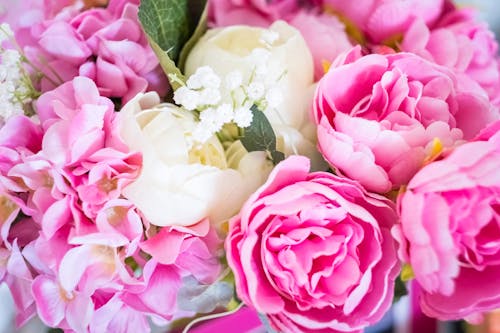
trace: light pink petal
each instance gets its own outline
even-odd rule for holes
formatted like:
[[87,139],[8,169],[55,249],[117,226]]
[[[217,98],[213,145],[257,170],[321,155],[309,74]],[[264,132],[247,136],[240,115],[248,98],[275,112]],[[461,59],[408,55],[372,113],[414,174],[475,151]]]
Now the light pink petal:
[[48,277],[40,274],[33,282],[33,295],[36,301],[38,314],[44,323],[52,327],[57,327],[65,317],[66,304],[61,297],[61,291],[59,286],[55,281]]

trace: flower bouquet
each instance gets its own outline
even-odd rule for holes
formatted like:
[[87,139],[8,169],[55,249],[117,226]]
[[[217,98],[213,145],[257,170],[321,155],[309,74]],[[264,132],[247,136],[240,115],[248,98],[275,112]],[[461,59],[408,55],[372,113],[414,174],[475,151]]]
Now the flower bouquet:
[[244,305],[260,314],[269,329],[280,332],[359,332],[379,321],[410,282],[424,314],[438,319],[480,321],[482,314],[500,307],[500,84],[498,46],[492,32],[467,8],[459,8],[451,0],[311,0],[208,0],[38,0],[16,1],[2,1],[0,42],[0,282],[7,284],[14,300],[18,328],[37,315],[46,326],[70,332],[149,332],[154,325],[170,331],[190,330],[197,322],[235,312]]

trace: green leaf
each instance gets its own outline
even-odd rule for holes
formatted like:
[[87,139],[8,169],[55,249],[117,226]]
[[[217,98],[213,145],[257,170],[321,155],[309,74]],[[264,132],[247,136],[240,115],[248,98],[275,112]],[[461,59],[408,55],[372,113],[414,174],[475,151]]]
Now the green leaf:
[[188,5],[189,0],[141,0],[138,16],[141,23],[146,33],[162,50],[167,51],[169,58],[176,62],[182,47],[189,38],[191,31],[191,18]]
[[248,127],[244,128],[244,134],[240,141],[248,152],[257,151],[265,151],[268,155],[275,165],[285,158],[284,154],[276,150],[276,137],[272,127],[266,116],[254,105],[251,109],[253,116],[252,124]]
[[[186,42],[181,51],[178,63],[179,69],[184,70],[187,57],[193,48],[206,31],[207,29],[207,16],[208,8],[207,1],[197,0],[197,1],[193,0],[189,3],[193,13],[193,17],[199,17],[198,23],[193,33],[188,41]],[[197,12],[201,7],[201,11],[199,13]],[[194,4],[196,1],[198,4]]]
[[394,296],[393,303],[397,302],[403,296],[407,295],[408,293],[406,286],[401,277],[401,275],[399,275],[395,281]]
[[[159,45],[150,38],[148,38],[151,46],[156,55],[159,60],[160,65],[167,76],[170,84],[174,90],[178,89],[182,84],[178,81],[184,82],[186,81],[182,73],[169,56],[167,52],[162,50]],[[171,75],[175,75],[179,81],[174,80],[171,79]]]

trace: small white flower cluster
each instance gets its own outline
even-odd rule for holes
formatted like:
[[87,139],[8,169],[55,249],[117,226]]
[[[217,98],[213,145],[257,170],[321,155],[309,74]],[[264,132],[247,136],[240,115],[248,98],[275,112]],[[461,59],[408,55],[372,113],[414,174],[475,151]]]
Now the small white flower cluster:
[[0,25],[0,118],[4,121],[15,115],[23,114],[23,104],[30,101],[22,96],[28,96],[28,89],[24,82],[23,77],[24,72],[21,67],[21,55],[17,50],[11,49],[4,49],[1,45],[6,41],[12,38],[13,33],[8,24],[2,23]]
[[[254,104],[262,111],[267,112],[279,106],[283,99],[278,83],[284,72],[275,66],[271,69],[268,62],[272,53],[265,48],[258,48],[253,50],[250,56],[251,62],[255,65],[251,74],[247,80],[240,70],[235,70],[229,73],[222,79],[217,75],[211,67],[205,66],[198,68],[194,74],[190,76],[185,85],[177,89],[174,94],[175,103],[191,111],[195,110],[199,112],[199,122],[192,135],[192,142],[202,144],[222,129],[225,124],[234,123],[242,129],[251,125],[253,118],[251,108]],[[269,30],[262,34],[262,43],[270,47],[279,38],[279,34]]]

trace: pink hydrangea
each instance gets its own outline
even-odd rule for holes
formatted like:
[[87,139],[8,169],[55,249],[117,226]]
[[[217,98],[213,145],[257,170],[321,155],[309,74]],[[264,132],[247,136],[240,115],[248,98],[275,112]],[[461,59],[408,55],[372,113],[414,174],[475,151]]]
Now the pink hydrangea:
[[267,316],[274,328],[280,332],[358,332],[379,320],[391,305],[394,288],[394,281],[399,271],[395,243],[390,234],[390,229],[397,218],[392,203],[386,198],[368,193],[356,182],[324,172],[309,173],[309,162],[305,157],[293,156],[282,162],[273,170],[267,182],[250,197],[239,214],[230,221],[229,232],[225,244],[228,262],[234,273],[237,293],[244,303]]
[[499,105],[500,101],[500,74],[497,55],[498,47],[494,34],[488,28],[487,24],[476,19],[475,12],[465,9],[451,11],[441,18],[434,29],[429,29],[422,20],[415,20],[408,30],[400,46],[402,51],[411,52],[442,65],[453,69],[460,76],[466,75],[481,85],[486,91],[494,104]]
[[407,183],[428,158],[434,153],[436,143],[450,148],[462,139],[471,139],[489,123],[499,118],[498,111],[489,101],[486,92],[473,81],[464,77],[457,78],[452,71],[413,54],[403,53],[383,55],[375,54],[361,56],[360,49],[355,48],[336,63],[318,84],[314,104],[314,114],[318,129],[318,144],[321,152],[331,166],[342,174],[358,181],[369,190],[382,193],[395,189]]
[[41,91],[46,92],[78,75],[88,77],[96,83],[102,96],[113,98],[124,104],[138,93],[153,90],[157,91],[162,96],[167,92],[167,82],[154,53],[150,48],[145,34],[142,30],[137,15],[139,1],[111,0],[106,8],[95,8],[80,12],[75,11],[70,13],[64,12],[51,19],[47,19],[31,27],[30,33],[19,36],[18,40],[27,56],[44,74],[41,83]]
[[122,189],[137,177],[143,161],[138,152],[130,152],[118,135],[121,128],[111,100],[102,96],[94,82],[86,77],[77,77],[40,96],[36,104],[40,125],[23,116],[10,118],[0,130],[0,150],[3,154],[0,160],[0,282],[6,282],[12,292],[18,313],[17,322],[20,326],[37,313],[46,325],[76,332],[119,330],[126,332],[148,331],[150,318],[166,323],[177,317],[191,315],[191,311],[179,309],[178,294],[188,278],[202,286],[208,286],[217,280],[221,272],[219,257],[221,243],[207,219],[189,228],[158,229],[150,224],[133,204],[122,196]]
[[479,313],[495,309],[500,306],[500,289],[497,282],[500,271],[500,175],[497,171],[500,167],[500,121],[482,133],[478,140],[466,143],[458,147],[443,159],[432,163],[420,170],[410,182],[405,192],[398,197],[401,224],[394,228],[394,233],[402,245],[400,257],[412,267],[416,281],[422,288],[420,299],[421,307],[427,315],[443,320],[452,320],[467,317],[475,317]]

